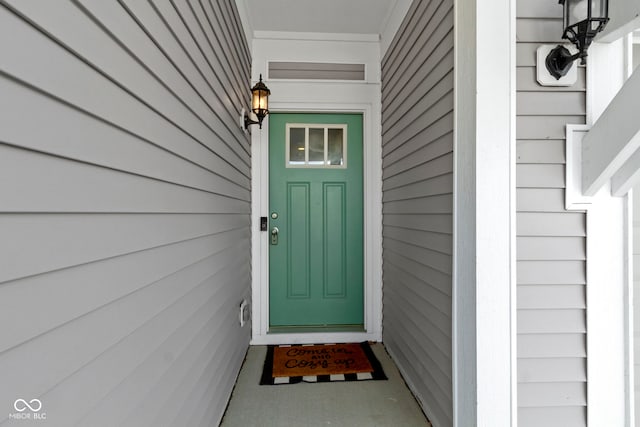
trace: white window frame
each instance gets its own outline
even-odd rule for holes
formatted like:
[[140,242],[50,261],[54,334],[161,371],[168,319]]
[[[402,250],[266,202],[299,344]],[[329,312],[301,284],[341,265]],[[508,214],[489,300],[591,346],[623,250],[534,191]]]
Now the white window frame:
[[[380,106],[376,104],[319,103],[312,108],[305,104],[294,102],[282,102],[272,101],[270,110],[274,112],[345,113],[361,113],[363,118],[363,145],[364,217],[364,332],[331,332],[269,333],[269,297],[268,292],[269,264],[269,247],[266,233],[256,231],[259,227],[259,217],[268,215],[268,195],[269,181],[268,162],[269,124],[268,115],[263,124],[263,130],[252,134],[252,169],[253,173],[252,186],[252,258],[252,345],[289,344],[300,344],[318,342],[341,342],[382,341],[382,219],[381,215],[382,207],[382,163],[379,124],[375,119]],[[270,86],[277,87],[273,82]]]
[[[285,132],[286,145],[285,150],[285,167],[293,169],[347,169],[347,157],[348,137],[347,130],[348,126],[345,124],[314,124],[292,123],[286,123]],[[305,163],[301,164],[291,163],[290,156],[290,129],[294,128],[299,129],[304,127],[305,133]],[[324,131],[324,164],[309,164],[310,143],[309,132],[310,127],[315,129],[322,128]],[[342,152],[343,162],[339,165],[331,165],[327,163],[328,159],[328,132],[332,129],[340,129],[343,131]]]

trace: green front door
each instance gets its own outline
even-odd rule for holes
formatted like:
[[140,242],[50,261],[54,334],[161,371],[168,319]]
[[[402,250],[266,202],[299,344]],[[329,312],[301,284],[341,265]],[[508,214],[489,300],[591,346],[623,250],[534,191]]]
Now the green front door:
[[269,248],[270,327],[298,326],[319,327],[345,325],[363,325],[363,171],[362,148],[362,116],[358,114],[284,114],[272,113],[269,117]]

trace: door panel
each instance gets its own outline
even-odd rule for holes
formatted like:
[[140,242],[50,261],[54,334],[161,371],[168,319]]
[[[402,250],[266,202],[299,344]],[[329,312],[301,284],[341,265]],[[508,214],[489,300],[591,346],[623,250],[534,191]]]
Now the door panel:
[[272,327],[287,326],[363,325],[363,211],[362,116],[357,114],[289,114],[271,113],[269,120],[269,177],[270,231],[277,229],[277,241],[271,241],[269,257],[270,281],[270,323]]
[[[310,207],[310,183],[298,183],[287,183],[287,212],[293,212],[295,215],[287,215],[288,219],[285,236],[286,240],[281,242],[288,246],[285,264],[288,269],[287,274],[287,298],[309,298],[311,293],[309,288],[310,284],[311,250],[310,227],[311,222]],[[274,207],[272,212],[282,211]]]
[[323,288],[325,297],[335,297],[342,298],[346,296],[347,272],[346,258],[347,254],[346,247],[348,243],[348,239],[346,227],[346,187],[345,183],[323,183],[324,221],[323,245],[324,253],[324,284]]

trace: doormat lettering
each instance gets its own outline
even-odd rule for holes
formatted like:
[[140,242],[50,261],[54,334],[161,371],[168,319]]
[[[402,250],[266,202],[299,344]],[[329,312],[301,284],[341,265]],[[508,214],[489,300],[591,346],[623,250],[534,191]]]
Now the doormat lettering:
[[362,380],[387,380],[387,378],[367,341],[362,343],[311,345],[268,346],[260,385],[286,384],[305,382],[357,381]]

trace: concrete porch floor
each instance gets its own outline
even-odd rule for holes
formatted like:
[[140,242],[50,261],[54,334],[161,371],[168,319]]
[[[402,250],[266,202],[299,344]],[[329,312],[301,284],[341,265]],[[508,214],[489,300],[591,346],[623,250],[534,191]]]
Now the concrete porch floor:
[[266,346],[254,346],[250,347],[222,422],[221,427],[269,427],[344,426],[355,427],[359,426],[374,427],[401,426],[406,427],[431,426],[382,344],[378,343],[371,345],[389,380],[385,381],[338,382],[310,384],[306,383],[272,386],[260,386],[259,382],[266,353]]

